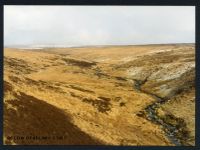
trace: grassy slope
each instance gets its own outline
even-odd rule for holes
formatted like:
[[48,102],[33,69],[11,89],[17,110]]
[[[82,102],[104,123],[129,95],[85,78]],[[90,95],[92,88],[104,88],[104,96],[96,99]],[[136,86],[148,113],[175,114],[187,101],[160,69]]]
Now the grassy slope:
[[[97,48],[49,49],[45,51],[28,51],[9,49],[5,49],[4,66],[4,81],[8,88],[4,90],[5,94],[4,101],[4,143],[9,144],[52,144],[52,140],[42,141],[14,141],[5,137],[22,133],[25,135],[30,135],[57,134],[66,133],[67,138],[61,141],[53,141],[54,144],[95,144],[126,145],[172,145],[166,138],[160,127],[136,115],[141,110],[154,101],[153,99],[146,94],[141,93],[132,88],[132,81],[122,79],[127,77],[127,67],[116,69],[119,65],[124,64],[140,56],[170,49],[177,48],[177,45],[152,45],[150,46],[136,46],[114,47]],[[12,124],[19,124],[15,129]],[[48,112],[54,112],[52,115]],[[30,129],[26,128],[32,125]]]

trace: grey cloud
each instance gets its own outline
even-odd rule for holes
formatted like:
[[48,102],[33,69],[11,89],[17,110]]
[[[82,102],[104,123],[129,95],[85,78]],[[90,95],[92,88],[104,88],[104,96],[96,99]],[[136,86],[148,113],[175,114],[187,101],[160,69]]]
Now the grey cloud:
[[190,43],[195,42],[195,7],[189,6],[4,6],[4,45],[59,45],[70,46],[93,45],[113,45],[136,44],[161,43]]

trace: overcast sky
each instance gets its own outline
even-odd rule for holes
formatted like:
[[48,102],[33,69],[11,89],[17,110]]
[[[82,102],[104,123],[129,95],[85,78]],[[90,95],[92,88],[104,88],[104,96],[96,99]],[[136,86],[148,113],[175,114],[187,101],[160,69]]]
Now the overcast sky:
[[4,6],[4,46],[19,45],[31,46],[38,45],[47,45],[70,46],[93,45],[123,45],[163,43],[195,43],[195,7],[191,6]]

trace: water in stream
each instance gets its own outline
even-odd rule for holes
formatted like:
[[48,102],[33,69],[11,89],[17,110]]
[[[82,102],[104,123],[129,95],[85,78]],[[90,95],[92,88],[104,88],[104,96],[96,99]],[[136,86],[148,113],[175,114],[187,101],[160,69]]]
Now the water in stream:
[[176,137],[176,132],[177,134],[178,130],[176,127],[169,124],[165,122],[160,118],[159,117],[156,112],[156,108],[157,110],[160,106],[159,107],[159,102],[156,102],[152,104],[145,108],[145,110],[147,114],[146,116],[148,120],[152,121],[152,122],[162,126],[164,131],[165,131],[166,135],[171,142],[177,146],[181,146],[182,145],[180,140]]
[[[181,132],[177,126],[172,125],[164,120],[164,119],[159,117],[157,113],[157,109],[163,104],[167,102],[169,100],[163,99],[157,96],[150,93],[144,92],[146,91],[141,90],[141,85],[144,84],[140,81],[134,80],[135,82],[134,89],[136,89],[141,92],[149,95],[156,100],[156,101],[148,106],[144,109],[145,113],[145,115],[146,119],[156,124],[161,125],[162,128],[166,134],[166,135],[168,138],[174,145],[179,146],[184,145],[178,137],[177,138],[178,132]],[[175,119],[177,118],[172,118]]]

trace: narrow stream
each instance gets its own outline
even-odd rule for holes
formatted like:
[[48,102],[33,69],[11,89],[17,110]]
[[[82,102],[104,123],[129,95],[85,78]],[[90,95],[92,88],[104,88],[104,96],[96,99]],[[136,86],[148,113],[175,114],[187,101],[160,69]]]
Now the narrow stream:
[[145,118],[150,121],[156,124],[161,125],[161,126],[165,133],[167,137],[174,145],[178,146],[182,146],[183,144],[179,138],[177,137],[180,127],[174,126],[169,123],[168,123],[158,116],[157,111],[157,110],[160,106],[168,101],[166,98],[166,100],[159,97],[153,94],[145,92],[146,91],[141,90],[141,85],[145,83],[142,82],[137,80],[134,80],[135,84],[134,85],[134,89],[136,89],[141,92],[147,94],[156,100],[155,102],[149,105],[144,109],[145,113]]
[[165,122],[160,118],[158,116],[156,112],[156,108],[157,110],[160,106],[159,107],[160,103],[161,102],[156,102],[146,107],[145,110],[147,114],[147,120],[149,120],[156,124],[160,125],[162,126],[164,131],[165,131],[166,135],[171,142],[177,146],[181,146],[182,145],[180,140],[176,137],[176,133],[178,132],[178,129],[175,127]]

